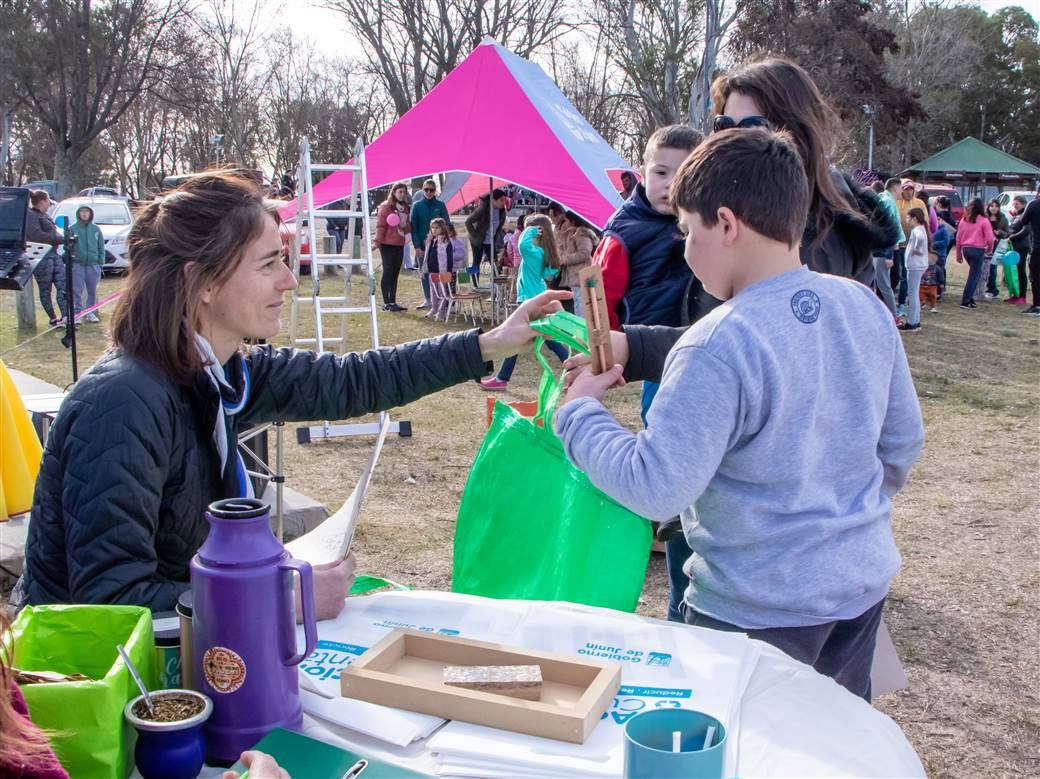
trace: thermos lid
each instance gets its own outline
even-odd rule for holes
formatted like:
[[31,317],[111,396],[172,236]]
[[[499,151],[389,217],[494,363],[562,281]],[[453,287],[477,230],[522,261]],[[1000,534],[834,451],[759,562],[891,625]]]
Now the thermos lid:
[[177,614],[186,618],[191,619],[193,612],[193,596],[191,590],[186,590],[178,597],[178,601],[175,610]]
[[210,504],[208,511],[214,517],[222,519],[250,519],[269,513],[269,505],[255,498],[231,498],[217,501]]

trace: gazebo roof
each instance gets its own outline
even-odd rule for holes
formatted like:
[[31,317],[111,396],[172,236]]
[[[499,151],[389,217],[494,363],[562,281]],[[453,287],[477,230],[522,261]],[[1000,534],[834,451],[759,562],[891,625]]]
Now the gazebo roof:
[[1021,178],[1035,177],[1040,178],[1040,167],[1002,151],[973,137],[967,137],[907,169],[902,174],[951,173],[960,173],[971,177],[991,174],[996,177]]

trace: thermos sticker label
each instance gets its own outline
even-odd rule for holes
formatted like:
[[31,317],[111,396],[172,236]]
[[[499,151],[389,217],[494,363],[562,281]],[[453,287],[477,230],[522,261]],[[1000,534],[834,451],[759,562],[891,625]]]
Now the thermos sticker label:
[[204,674],[207,682],[216,692],[224,694],[232,693],[238,690],[244,682],[246,677],[246,666],[241,656],[232,650],[224,647],[215,646],[210,648],[204,653],[203,662]]

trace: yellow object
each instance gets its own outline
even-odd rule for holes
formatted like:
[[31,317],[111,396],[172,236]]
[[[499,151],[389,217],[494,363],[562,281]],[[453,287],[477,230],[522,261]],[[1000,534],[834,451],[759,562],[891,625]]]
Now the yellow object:
[[31,507],[36,477],[39,470],[42,453],[41,444],[18,392],[2,360],[0,360],[0,522],[5,521],[12,515],[28,511]]

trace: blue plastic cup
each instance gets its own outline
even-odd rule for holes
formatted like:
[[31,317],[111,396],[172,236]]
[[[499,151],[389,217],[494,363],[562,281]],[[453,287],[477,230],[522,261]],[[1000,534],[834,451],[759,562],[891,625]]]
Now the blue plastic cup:
[[[628,779],[665,779],[669,777],[682,777],[686,779],[721,779],[725,776],[724,762],[727,736],[725,728],[716,718],[701,712],[685,709],[657,709],[638,714],[627,723],[625,730],[624,776]],[[679,735],[678,751],[673,751],[673,735],[677,731]],[[704,744],[711,726],[715,728],[710,744]]]

